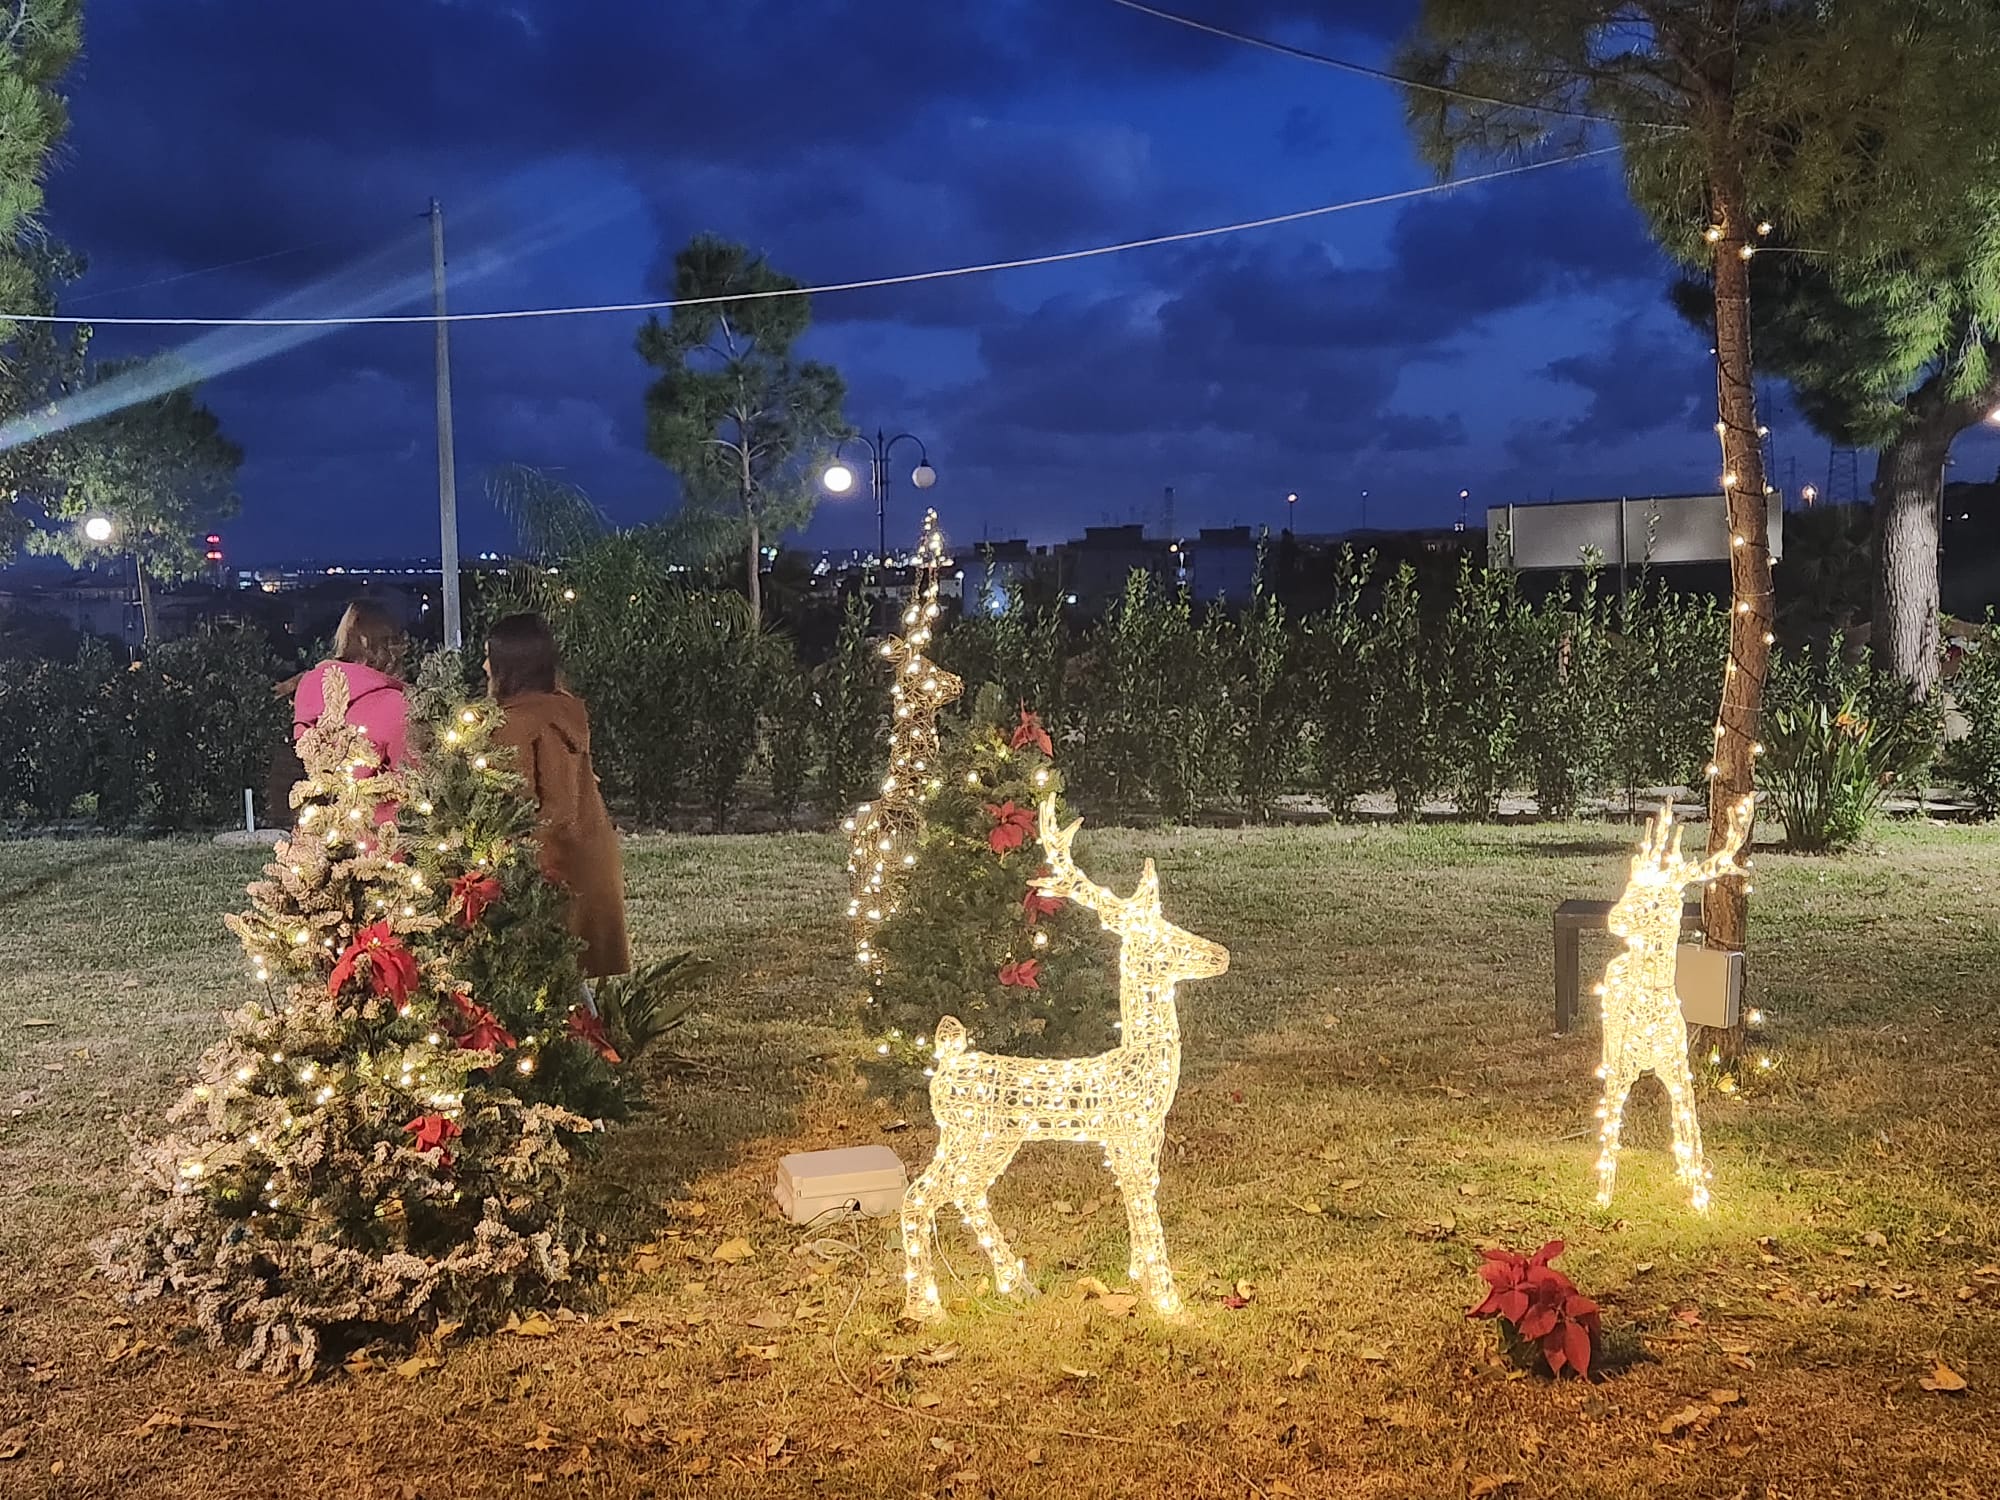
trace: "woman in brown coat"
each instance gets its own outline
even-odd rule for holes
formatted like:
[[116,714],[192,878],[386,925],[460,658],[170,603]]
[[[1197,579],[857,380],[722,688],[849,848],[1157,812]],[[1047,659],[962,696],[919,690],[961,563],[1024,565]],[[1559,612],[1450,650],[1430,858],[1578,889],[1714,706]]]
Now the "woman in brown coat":
[[538,615],[518,614],[499,619],[488,634],[486,668],[491,694],[504,713],[494,741],[516,751],[516,770],[526,781],[539,806],[537,829],[543,874],[570,892],[570,930],[584,943],[583,971],[593,980],[631,971],[619,839],[605,807],[592,763],[588,714],[582,701],[560,688],[557,647],[549,628]]

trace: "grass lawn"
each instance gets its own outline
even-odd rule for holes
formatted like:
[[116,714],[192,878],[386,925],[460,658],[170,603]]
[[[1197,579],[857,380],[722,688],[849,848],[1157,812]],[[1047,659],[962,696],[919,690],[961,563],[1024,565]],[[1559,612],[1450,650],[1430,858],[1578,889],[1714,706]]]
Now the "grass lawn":
[[[2000,1101],[1999,834],[1898,824],[1872,853],[1835,863],[1760,856],[1752,982],[1782,1064],[1756,1096],[1702,1098],[1717,1206],[1705,1220],[1684,1210],[1669,1173],[1664,1096],[1650,1083],[1634,1098],[1616,1208],[1593,1206],[1595,1024],[1552,1038],[1549,912],[1562,896],[1616,893],[1628,831],[1608,825],[1084,833],[1080,861],[1096,878],[1128,889],[1143,852],[1158,856],[1169,918],[1232,949],[1231,973],[1181,990],[1186,1065],[1162,1176],[1161,1207],[1189,1311],[1172,1325],[1084,1298],[1079,1280],[1124,1281],[1124,1215],[1093,1151],[1048,1145],[1023,1154],[994,1203],[1045,1294],[1020,1309],[985,1297],[973,1246],[950,1224],[944,1330],[898,1327],[901,1259],[888,1224],[809,1237],[780,1222],[768,1195],[774,1159],[790,1150],[886,1141],[919,1166],[931,1140],[853,1085],[843,1013],[851,982],[836,845],[810,836],[642,839],[627,854],[640,948],[694,945],[716,961],[683,1071],[650,1059],[652,1111],[610,1136],[582,1211],[601,1229],[611,1279],[535,1335],[456,1336],[438,1350],[384,1352],[294,1389],[243,1374],[190,1338],[179,1306],[122,1311],[92,1275],[86,1242],[119,1220],[127,1128],[151,1126],[242,987],[242,958],[220,923],[257,860],[206,846],[96,842],[0,844],[0,1493],[10,1496],[940,1495],[967,1496],[1685,1497],[1990,1496],[2000,1467]],[[1466,1322],[1479,1245],[1565,1238],[1563,1261],[1639,1359],[1595,1385],[1517,1377],[1496,1357],[1493,1326]],[[1920,1388],[1940,1357],[1970,1385],[1957,1395]],[[713,1257],[744,1236],[750,1259]]]

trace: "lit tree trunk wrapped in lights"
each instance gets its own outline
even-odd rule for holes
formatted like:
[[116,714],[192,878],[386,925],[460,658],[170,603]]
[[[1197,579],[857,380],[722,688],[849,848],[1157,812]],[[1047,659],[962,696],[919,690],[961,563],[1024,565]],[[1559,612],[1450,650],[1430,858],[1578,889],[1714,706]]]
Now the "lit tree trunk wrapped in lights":
[[199,1080],[171,1115],[179,1132],[138,1149],[140,1222],[99,1245],[108,1276],[136,1302],[171,1293],[188,1299],[211,1342],[241,1344],[240,1364],[274,1373],[309,1373],[335,1343],[415,1331],[443,1317],[482,1318],[539,1288],[568,1280],[577,1239],[561,1215],[570,1144],[590,1123],[551,1103],[525,1103],[507,1084],[535,1064],[495,1027],[466,1027],[467,1011],[484,1009],[446,962],[423,953],[466,894],[438,887],[410,857],[385,809],[411,796],[400,778],[383,771],[367,736],[345,723],[345,678],[330,673],[325,716],[298,744],[307,775],[292,793],[298,827],[251,890],[252,910],[229,918],[264,996],[233,1016],[228,1037],[203,1058]]

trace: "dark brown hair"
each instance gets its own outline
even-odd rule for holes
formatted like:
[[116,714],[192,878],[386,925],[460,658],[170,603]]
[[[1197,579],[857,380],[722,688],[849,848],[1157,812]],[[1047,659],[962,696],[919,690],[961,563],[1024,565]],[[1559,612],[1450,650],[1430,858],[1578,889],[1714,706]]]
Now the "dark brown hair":
[[334,638],[334,656],[339,661],[364,665],[391,676],[399,675],[408,643],[405,632],[385,606],[366,599],[351,602],[339,623]]
[[546,622],[534,613],[519,613],[500,619],[489,629],[486,648],[489,686],[492,696],[502,704],[529,693],[558,691],[559,659],[555,640]]

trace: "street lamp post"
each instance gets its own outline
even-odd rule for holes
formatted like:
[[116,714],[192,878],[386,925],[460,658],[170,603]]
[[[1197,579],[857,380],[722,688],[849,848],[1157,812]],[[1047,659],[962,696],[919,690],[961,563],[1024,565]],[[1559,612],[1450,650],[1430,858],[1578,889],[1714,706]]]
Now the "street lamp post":
[[844,440],[835,448],[836,460],[822,472],[821,483],[828,493],[841,497],[853,491],[857,477],[853,468],[838,458],[850,443],[858,442],[867,449],[871,489],[878,515],[878,562],[884,568],[887,564],[886,523],[886,500],[889,483],[889,460],[892,450],[899,444],[906,442],[916,444],[919,460],[910,477],[913,486],[922,491],[936,483],[936,471],[929,463],[924,444],[912,434],[901,433],[889,438],[880,429],[872,439],[864,435]]

